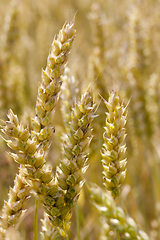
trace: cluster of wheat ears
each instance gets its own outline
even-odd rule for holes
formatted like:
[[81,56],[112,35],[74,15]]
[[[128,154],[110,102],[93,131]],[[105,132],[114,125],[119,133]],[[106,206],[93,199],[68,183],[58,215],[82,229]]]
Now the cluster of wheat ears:
[[[148,7],[155,10],[160,1],[147,1],[138,1],[127,9],[127,17],[122,21],[127,21],[128,25],[124,27],[124,33],[128,33],[126,41],[117,20],[113,23],[114,17],[110,15],[108,23],[99,4],[93,4],[88,15],[92,23],[93,33],[93,50],[89,57],[87,80],[77,80],[80,74],[85,79],[85,74],[75,66],[76,72],[67,66],[69,54],[74,50],[74,43],[76,35],[75,24],[75,18],[71,21],[67,21],[52,42],[47,61],[46,67],[42,70],[41,81],[38,86],[38,92],[36,100],[31,94],[36,94],[30,82],[30,87],[26,81],[33,73],[31,64],[27,63],[27,55],[22,51],[23,57],[14,55],[14,46],[18,40],[17,9],[17,1],[13,1],[12,10],[6,18],[2,40],[0,63],[0,92],[1,104],[0,115],[1,145],[0,149],[2,162],[0,166],[3,170],[3,161],[9,162],[9,166],[14,164],[11,159],[16,162],[14,172],[16,176],[13,185],[9,188],[8,199],[4,201],[0,216],[0,240],[23,239],[23,233],[19,231],[19,227],[27,216],[27,210],[30,206],[30,198],[35,199],[35,208],[33,234],[35,240],[41,238],[45,240],[72,239],[103,240],[139,240],[160,239],[160,221],[159,214],[160,190],[158,141],[160,120],[159,115],[159,68],[152,63],[154,56],[157,62],[159,58],[155,51],[160,52],[158,45],[158,35],[154,30],[160,26],[155,24],[159,15],[157,10],[152,20]],[[86,205],[92,212],[87,221],[96,227],[95,236],[82,234],[82,216],[77,205],[79,201],[81,210]],[[136,162],[134,168],[129,166],[128,183],[123,185],[127,171],[127,159]],[[30,71],[23,72],[17,66],[18,59],[23,59],[23,65],[27,66]],[[27,98],[32,99],[31,105],[35,101],[35,113],[27,109]],[[71,224],[76,219],[77,231],[75,235],[70,232]],[[38,213],[39,207],[43,217],[41,221],[41,231],[38,225],[39,220]],[[108,0],[108,13],[111,14],[113,5]],[[146,185],[137,187],[142,178],[146,180]],[[124,14],[121,8],[116,10],[120,17]],[[16,82],[17,76],[22,77],[22,82]],[[142,191],[143,199],[138,198],[139,191]],[[104,33],[104,28],[108,28],[107,39]],[[46,39],[42,31],[42,44]],[[75,60],[74,66],[79,64],[79,59]],[[61,146],[58,154],[56,144]],[[123,6],[126,7],[126,0],[122,0]],[[62,123],[64,127],[59,127],[58,120]],[[18,120],[22,115],[23,111],[23,120]],[[127,196],[130,203],[126,204]],[[141,226],[136,222],[140,219]],[[129,184],[134,186],[132,191]],[[108,92],[108,85],[112,86]],[[108,83],[105,78],[111,79]],[[114,79],[119,78],[119,83]],[[58,132],[59,136],[53,137]],[[122,48],[116,48],[116,44]],[[23,98],[23,104],[19,103]],[[137,206],[141,206],[140,212]],[[7,119],[5,116],[7,108]],[[139,199],[137,204],[135,198]],[[140,215],[135,219],[136,214]],[[73,7],[75,3],[71,1]],[[30,88],[33,92],[29,93]],[[16,46],[16,50],[20,47]]]

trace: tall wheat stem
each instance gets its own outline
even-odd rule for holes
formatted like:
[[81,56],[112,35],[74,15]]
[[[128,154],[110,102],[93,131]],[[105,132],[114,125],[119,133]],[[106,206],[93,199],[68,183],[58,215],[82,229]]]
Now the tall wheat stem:
[[81,240],[80,232],[80,228],[79,215],[79,208],[77,203],[76,208],[76,213],[77,227],[77,234],[78,240]]
[[36,198],[35,203],[35,208],[34,223],[34,240],[38,240],[38,214],[39,202]]

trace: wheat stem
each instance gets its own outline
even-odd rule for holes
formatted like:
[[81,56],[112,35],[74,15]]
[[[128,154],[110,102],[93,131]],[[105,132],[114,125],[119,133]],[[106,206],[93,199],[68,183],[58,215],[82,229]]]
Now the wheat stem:
[[38,240],[38,214],[39,202],[36,198],[35,203],[35,208],[34,223],[34,240]]
[[81,240],[80,232],[80,228],[79,215],[79,208],[77,203],[76,208],[76,213],[77,227],[77,234],[78,240]]
[[117,230],[116,234],[117,232],[117,240],[121,240],[120,237],[119,233],[118,232]]

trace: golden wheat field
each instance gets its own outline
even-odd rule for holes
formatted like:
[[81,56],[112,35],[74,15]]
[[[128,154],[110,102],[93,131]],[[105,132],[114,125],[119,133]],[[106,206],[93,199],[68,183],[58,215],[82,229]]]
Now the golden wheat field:
[[160,0],[94,0],[47,0],[43,1],[33,0],[0,0],[0,180],[0,240],[114,240],[160,240]]

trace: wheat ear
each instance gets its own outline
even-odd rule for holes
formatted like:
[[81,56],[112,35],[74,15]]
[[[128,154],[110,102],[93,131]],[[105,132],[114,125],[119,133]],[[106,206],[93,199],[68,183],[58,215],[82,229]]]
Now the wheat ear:
[[104,217],[106,221],[106,223],[117,231],[120,235],[120,239],[123,240],[129,239],[146,240],[150,240],[149,236],[139,228],[135,221],[130,217],[126,215],[122,208],[116,206],[116,204],[114,200],[108,193],[103,191],[100,187],[95,184],[91,184],[89,188],[91,198],[95,207],[97,208]]
[[[9,198],[7,202],[5,201],[3,206],[1,219],[0,226],[0,230],[1,238],[3,239],[5,235],[6,231],[10,226],[15,225],[17,224],[21,216],[24,211],[23,209],[26,201],[28,199],[28,195],[30,191],[30,187],[25,184],[23,180],[24,179],[21,173],[18,173],[14,181],[14,187],[10,189],[9,194]],[[11,109],[8,113],[8,115],[9,121],[5,121],[6,126],[0,126],[2,127],[1,131],[5,134],[12,138],[12,140],[6,140],[8,145],[9,146],[16,150],[18,149],[18,145],[20,146],[22,143],[22,141],[27,141],[27,140],[30,136],[28,128],[23,128],[23,123],[19,124],[17,116],[12,113]],[[12,155],[12,152],[8,154]]]
[[59,95],[60,87],[62,82],[60,77],[63,73],[67,62],[67,58],[72,45],[72,43],[75,37],[75,31],[73,22],[69,22],[64,25],[62,29],[54,40],[52,44],[51,50],[47,61],[47,65],[46,69],[42,71],[42,82],[39,87],[37,100],[36,107],[36,117],[32,121],[33,129],[32,134],[35,135],[40,142],[46,140],[50,138],[52,134],[54,129],[51,125],[51,111],[55,108]]
[[63,83],[61,89],[61,109],[63,120],[65,127],[66,131],[70,130],[69,123],[71,120],[71,113],[72,109],[74,106],[75,101],[77,97],[78,92],[79,90],[77,84],[78,86],[78,81],[76,81],[75,77],[72,75],[70,70],[67,66],[64,73],[61,77]]
[[70,225],[69,221],[71,217],[72,213],[72,209],[75,205],[78,199],[78,197],[84,183],[84,174],[87,168],[87,156],[85,152],[88,148],[90,144],[92,137],[92,133],[91,135],[92,130],[91,123],[95,116],[95,106],[91,92],[88,88],[88,90],[82,97],[80,103],[75,103],[75,107],[72,110],[70,126],[70,131],[66,137],[63,146],[63,150],[64,158],[57,169],[56,173],[56,177],[58,185],[64,194],[64,205],[61,210],[61,214],[59,218],[63,225],[60,230],[60,232],[63,236],[67,236]]
[[9,195],[9,200],[4,202],[4,206],[3,206],[1,219],[0,224],[0,239],[3,239],[5,235],[8,228],[18,223],[18,222],[25,211],[23,209],[28,198],[27,196],[28,196],[30,189],[30,188],[23,183],[23,178],[22,174],[17,174],[15,179],[14,182],[14,187],[12,188],[10,188]]
[[126,175],[126,163],[127,163],[126,159],[123,159],[124,154],[126,150],[125,143],[124,145],[124,140],[126,136],[124,127],[126,123],[126,107],[124,107],[123,102],[121,105],[120,102],[119,97],[115,90],[111,92],[108,102],[104,101],[105,104],[108,109],[106,120],[106,124],[105,131],[103,135],[104,142],[101,154],[103,158],[102,161],[103,168],[104,182],[105,187],[109,190],[114,198],[117,198],[119,194],[119,190],[120,186],[124,179]]

